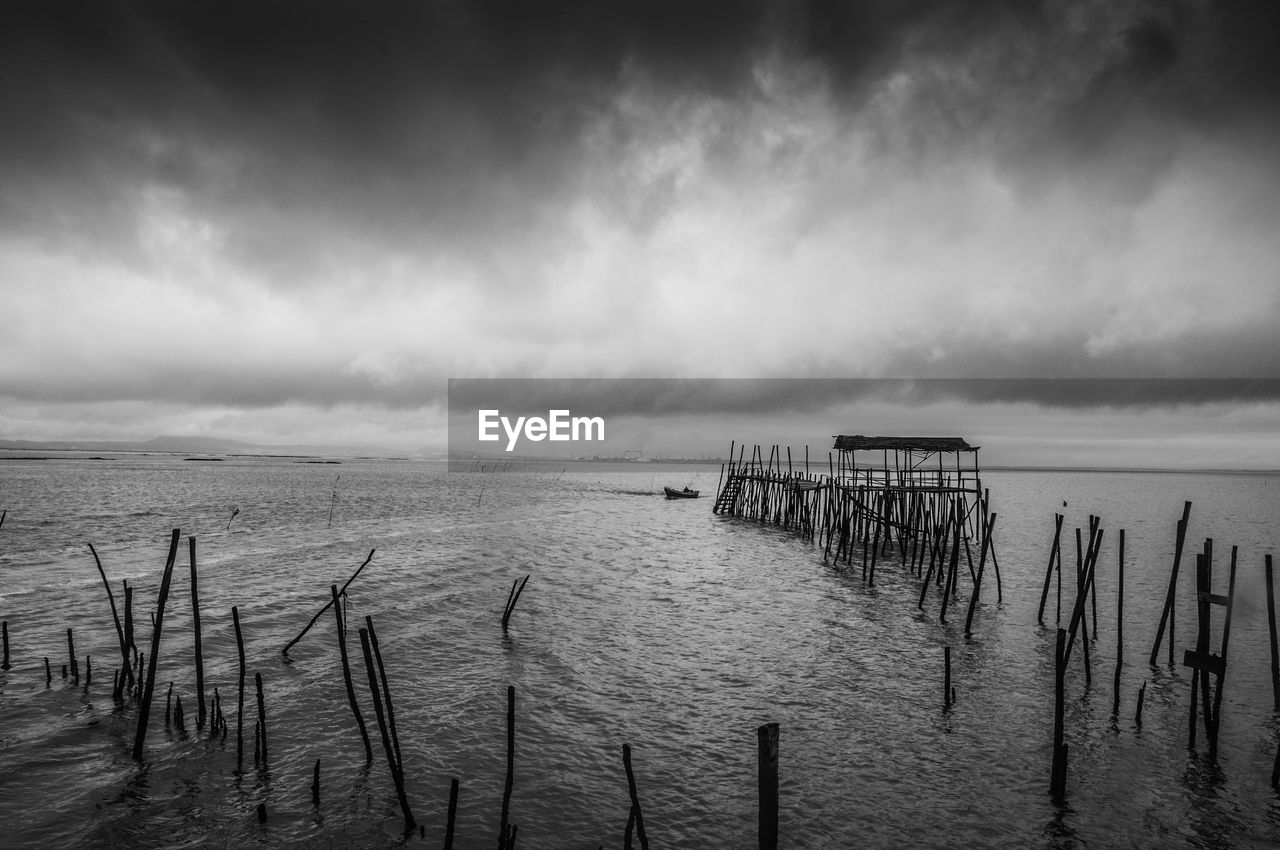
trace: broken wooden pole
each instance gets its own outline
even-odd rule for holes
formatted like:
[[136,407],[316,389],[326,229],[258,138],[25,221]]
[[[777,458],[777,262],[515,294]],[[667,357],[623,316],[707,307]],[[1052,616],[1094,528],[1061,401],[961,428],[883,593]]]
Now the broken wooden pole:
[[180,536],[180,530],[176,528],[172,530],[170,546],[162,578],[158,599],[150,653],[145,683],[140,701],[138,721],[132,755],[135,760],[141,761],[152,699],[154,695],[155,675],[162,630],[164,613],[172,577]]
[[1270,651],[1271,674],[1273,693],[1274,709],[1280,712],[1280,647],[1278,649],[1272,562],[1272,554],[1265,554],[1265,572]]
[[[286,644],[282,651],[282,655],[288,655],[288,651],[304,637],[334,602],[330,599],[313,617],[306,627],[304,627],[298,635]],[[346,590],[368,564],[374,555],[376,549],[371,549],[365,560],[340,589],[338,593],[345,593]]]
[[1178,572],[1183,550],[1191,506],[1191,501],[1185,501],[1182,517],[1177,524],[1174,558],[1165,602],[1149,659],[1150,666],[1156,666],[1158,653],[1168,623],[1169,629],[1169,638],[1170,652],[1172,656],[1174,636],[1172,620]]
[[244,738],[243,733],[244,705],[244,689],[246,670],[246,664],[242,633],[238,613],[238,608],[233,605],[232,612],[238,655],[238,680],[236,773],[243,773]]
[[631,804],[631,811],[634,822],[636,834],[640,842],[642,850],[648,850],[648,843],[644,825],[642,812],[638,796],[637,787],[631,761],[631,749],[629,744],[623,743],[623,760],[626,773]]
[[193,620],[195,669],[197,697],[197,729],[203,728],[206,720],[206,710],[201,626],[197,576],[196,539],[192,535],[189,539],[190,587]]
[[[521,594],[531,575],[526,575],[522,582],[518,580],[513,581],[512,591],[509,595],[508,601],[505,607],[502,619],[502,625],[505,630],[507,628],[510,617]],[[517,581],[519,585],[517,590]]]
[[185,731],[185,717],[180,694],[176,698],[173,716],[173,726],[181,731]]
[[778,803],[779,799],[779,783],[778,768],[780,727],[777,722],[761,725],[757,730],[758,752],[758,793],[759,799],[758,838],[760,850],[776,850],[778,845],[779,829]]
[[360,732],[366,755],[366,762],[371,762],[373,758],[371,744],[364,719],[359,706],[351,674],[348,651],[345,638],[345,627],[338,598],[337,585],[331,585],[332,603],[336,621],[338,642],[344,681],[350,706]]
[[395,751],[392,745],[389,729],[383,707],[377,672],[367,629],[359,629],[359,633],[373,705],[390,771],[404,818],[404,831],[406,835],[415,829],[416,823],[408,802],[404,784],[402,766],[397,760]]

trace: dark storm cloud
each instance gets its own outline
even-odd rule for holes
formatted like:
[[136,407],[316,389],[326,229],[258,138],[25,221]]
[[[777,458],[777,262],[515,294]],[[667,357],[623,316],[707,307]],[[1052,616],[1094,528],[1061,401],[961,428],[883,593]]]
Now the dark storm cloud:
[[907,408],[943,402],[960,402],[970,405],[1026,404],[1042,408],[1079,410],[1122,409],[1139,411],[1214,405],[1280,402],[1280,379],[1063,379],[654,379],[533,379],[456,379],[449,382],[449,404],[452,415],[472,419],[477,409],[496,409],[522,415],[554,409],[570,409],[575,415],[664,417],[753,414],[811,415],[877,401]]
[[[285,2],[3,2],[0,15],[0,286],[14,290],[0,319],[0,394],[26,399],[167,401],[254,408],[297,402],[323,408],[348,402],[405,410],[439,399],[444,374],[746,374],[1076,377],[1273,375],[1278,361],[1273,242],[1280,133],[1280,14],[1273,3],[838,2],[429,2],[372,4]],[[712,387],[648,399],[598,399],[611,410],[816,410],[835,395],[827,385],[782,381],[762,394]],[[1176,404],[1237,397],[1197,385],[1091,394],[1051,383],[1040,388],[967,389],[961,395],[1045,404]],[[734,347],[702,325],[710,316],[755,333]],[[848,388],[851,399],[905,392],[893,383]],[[1189,262],[1176,252],[1191,235],[1207,243]]]

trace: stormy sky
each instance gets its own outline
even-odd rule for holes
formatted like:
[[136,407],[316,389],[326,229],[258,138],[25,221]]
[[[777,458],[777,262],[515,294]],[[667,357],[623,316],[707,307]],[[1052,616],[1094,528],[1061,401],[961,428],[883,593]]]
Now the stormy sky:
[[[235,2],[8,2],[0,15],[0,439],[145,438],[161,434],[207,435],[271,443],[339,442],[413,450],[442,443],[447,378],[962,378],[963,394],[815,410],[793,421],[798,432],[961,432],[980,440],[1141,438],[1171,447],[1218,445],[1225,465],[1280,465],[1280,165],[1280,11],[1266,2],[856,2]],[[1077,379],[1155,379],[1163,389],[1114,406],[1071,390]],[[1215,379],[1259,379],[1246,394],[1210,389]],[[1015,399],[990,390],[1048,378]]]

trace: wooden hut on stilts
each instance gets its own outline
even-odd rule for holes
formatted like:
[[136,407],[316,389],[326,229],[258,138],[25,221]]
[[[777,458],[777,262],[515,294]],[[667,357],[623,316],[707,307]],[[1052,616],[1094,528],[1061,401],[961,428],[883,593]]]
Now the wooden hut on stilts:
[[835,436],[834,457],[829,456],[827,474],[810,473],[807,450],[803,469],[793,466],[788,448],[784,467],[782,450],[775,446],[767,454],[757,445],[747,460],[744,446],[722,471],[714,512],[788,527],[823,547],[826,559],[850,565],[859,557],[864,579],[874,584],[876,566],[893,557],[925,580],[919,600],[922,607],[931,582],[943,590],[941,616],[945,618],[948,599],[956,597],[963,573],[968,573],[977,591],[988,556],[1000,580],[990,537],[992,519],[978,461],[978,449],[959,437]]

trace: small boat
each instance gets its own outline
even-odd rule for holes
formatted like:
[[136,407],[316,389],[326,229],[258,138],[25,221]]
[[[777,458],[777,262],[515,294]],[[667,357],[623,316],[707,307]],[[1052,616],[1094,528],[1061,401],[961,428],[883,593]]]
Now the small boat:
[[663,487],[666,498],[671,499],[692,498],[696,498],[700,495],[698,490],[692,490],[687,487],[679,490],[669,487]]

